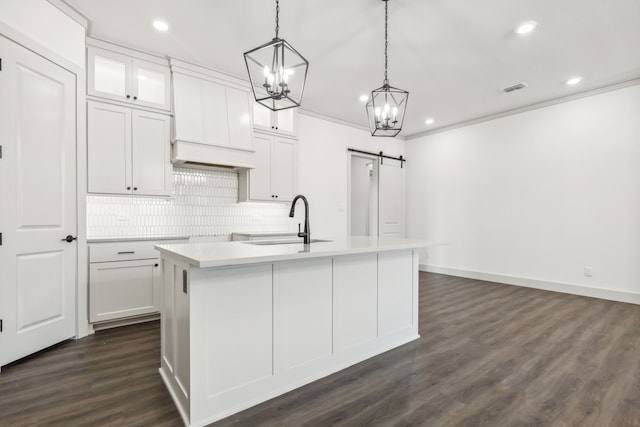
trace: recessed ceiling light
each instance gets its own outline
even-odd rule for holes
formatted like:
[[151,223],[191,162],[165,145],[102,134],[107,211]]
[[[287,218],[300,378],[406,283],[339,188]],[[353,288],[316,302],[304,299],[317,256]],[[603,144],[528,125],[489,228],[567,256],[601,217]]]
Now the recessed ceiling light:
[[516,34],[524,35],[525,34],[529,33],[535,29],[537,25],[537,21],[527,21],[522,23],[514,30]]
[[157,20],[153,21],[153,27],[157,30],[163,32],[167,31],[169,28],[169,24],[164,21],[160,20]]
[[433,124],[434,123],[434,119],[432,118],[427,118],[425,121],[426,124],[429,125]]
[[364,94],[359,97],[360,101],[365,102],[369,100],[369,95]]
[[582,77],[577,76],[571,78],[566,81],[566,84],[571,85],[575,85],[581,82],[582,78]]

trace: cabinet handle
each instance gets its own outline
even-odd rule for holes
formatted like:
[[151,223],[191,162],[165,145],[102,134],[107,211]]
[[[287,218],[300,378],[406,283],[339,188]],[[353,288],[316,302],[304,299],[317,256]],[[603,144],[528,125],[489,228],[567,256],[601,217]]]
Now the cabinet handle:
[[137,96],[134,96],[133,99],[136,100],[138,99]]
[[275,195],[276,198],[278,198],[278,195]]
[[126,96],[127,99],[130,99],[131,97],[128,93]]
[[155,262],[154,267],[158,267],[159,265],[160,264],[156,263]]
[[61,239],[61,241],[65,241],[70,243],[78,238],[71,235],[67,235],[65,238]]
[[133,254],[136,252],[134,251],[120,251],[116,254],[122,255],[120,254]]
[[126,187],[127,190],[131,190],[131,187]]
[[136,191],[139,189],[136,187],[134,187],[133,190]]

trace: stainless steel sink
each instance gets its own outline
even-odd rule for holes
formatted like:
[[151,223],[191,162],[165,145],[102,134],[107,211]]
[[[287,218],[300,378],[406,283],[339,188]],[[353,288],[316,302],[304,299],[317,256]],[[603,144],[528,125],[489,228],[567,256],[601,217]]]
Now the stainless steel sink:
[[[295,240],[276,240],[268,241],[264,240],[250,241],[242,241],[242,243],[254,245],[271,245],[294,244],[303,244],[303,239],[297,239]],[[311,243],[331,242],[331,240],[311,239]]]

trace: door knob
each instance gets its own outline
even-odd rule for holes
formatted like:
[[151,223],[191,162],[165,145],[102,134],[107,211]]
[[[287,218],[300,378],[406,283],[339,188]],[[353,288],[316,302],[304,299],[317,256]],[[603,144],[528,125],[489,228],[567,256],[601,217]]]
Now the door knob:
[[78,238],[71,235],[68,235],[64,238],[60,240],[62,241],[71,242],[77,239]]

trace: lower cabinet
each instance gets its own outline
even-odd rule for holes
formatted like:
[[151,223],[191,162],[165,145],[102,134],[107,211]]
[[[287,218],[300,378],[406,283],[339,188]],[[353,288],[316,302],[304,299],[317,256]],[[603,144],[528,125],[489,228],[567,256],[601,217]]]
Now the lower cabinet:
[[157,244],[167,242],[121,242],[95,243],[89,245],[89,319],[91,323],[119,320],[137,316],[159,313],[162,301],[161,284],[162,277],[160,264],[159,253],[153,248]]
[[97,322],[159,312],[160,308],[160,271],[158,259],[113,262],[91,263],[90,268],[90,322]]

